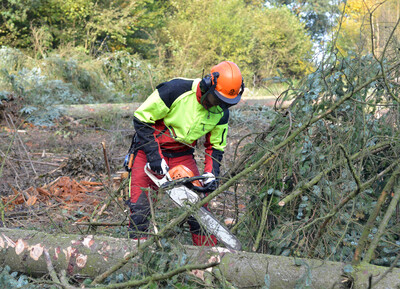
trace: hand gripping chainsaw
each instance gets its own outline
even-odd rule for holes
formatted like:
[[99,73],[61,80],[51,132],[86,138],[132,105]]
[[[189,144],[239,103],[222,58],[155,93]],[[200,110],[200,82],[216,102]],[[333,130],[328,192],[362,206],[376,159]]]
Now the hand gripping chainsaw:
[[[149,163],[148,165],[147,163],[144,169],[146,173],[150,178],[159,188],[163,188],[168,195],[178,207],[189,207],[197,203],[200,199],[199,195],[193,191],[204,192],[204,189],[199,181],[200,179],[205,178],[200,176],[195,177],[192,171],[184,165],[179,165],[169,170],[169,171],[163,178],[158,179],[150,169]],[[220,223],[214,215],[205,208],[202,207],[192,215],[208,232],[216,237],[218,241],[222,242],[227,248],[235,250],[241,250],[242,247],[240,242],[224,225]]]

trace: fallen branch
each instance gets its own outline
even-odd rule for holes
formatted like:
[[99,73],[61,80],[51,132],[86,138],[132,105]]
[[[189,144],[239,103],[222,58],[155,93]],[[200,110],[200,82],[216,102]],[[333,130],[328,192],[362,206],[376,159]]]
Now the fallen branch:
[[[329,173],[345,163],[346,162],[345,158],[340,160],[328,168],[324,170],[318,174],[312,179],[307,183],[303,185],[282,199],[279,203],[280,206],[284,206],[293,200],[301,194],[311,188],[321,180],[323,176],[328,175]],[[378,143],[377,145],[366,148],[366,150],[361,151],[349,157],[349,160],[352,161],[356,160],[361,157],[367,154],[372,154],[380,152],[383,149],[393,144],[393,141]]]
[[355,251],[353,259],[353,264],[356,264],[360,262],[361,256],[368,242],[368,237],[377,217],[381,210],[381,208],[385,201],[387,196],[392,189],[397,178],[400,173],[400,167],[398,167],[391,176],[387,182],[380,195],[378,199],[374,209],[370,215],[366,224],[364,227],[362,234],[358,242],[358,245]]
[[396,209],[398,202],[399,204],[400,198],[400,183],[396,183],[398,184],[394,186],[394,195],[380,224],[379,225],[378,230],[373,239],[364,257],[364,262],[368,263],[372,260],[374,252],[381,238],[385,233],[386,231],[386,227],[389,222],[389,221]]
[[[62,270],[66,271],[66,277],[76,276],[93,278],[101,274],[132,252],[138,252],[137,241],[130,239],[101,236],[60,234],[54,235],[36,231],[0,228],[0,263],[9,265],[12,271],[37,275],[45,275],[49,272],[43,252],[48,251],[55,271],[60,272],[59,277],[61,284],[66,284],[62,279]],[[187,257],[187,264],[194,267],[186,267],[185,270],[200,266],[209,267],[213,257],[219,259],[219,264],[210,271],[212,276],[217,269],[223,278],[237,288],[263,287],[267,275],[272,288],[294,288],[300,279],[309,272],[310,284],[314,288],[332,288],[336,284],[340,284],[343,280],[344,263],[310,259],[295,259],[291,257],[277,256],[244,252],[237,252],[217,247],[204,247],[184,246],[179,250],[184,250]],[[367,264],[361,264],[354,268],[355,271],[353,275],[354,281],[353,288],[368,288],[368,275],[381,276],[388,271],[387,267],[376,266]],[[393,268],[373,289],[388,288],[395,288],[400,285],[400,268]],[[128,261],[128,266],[121,268],[117,274],[132,270],[132,266],[141,261],[136,258],[134,262]],[[147,282],[152,278],[159,281],[160,273],[152,276],[145,276],[145,279],[135,282]],[[155,250],[154,246],[148,246],[148,250]],[[172,270],[168,274],[177,273]]]
[[109,286],[99,287],[97,285],[96,289],[129,288],[151,283],[168,279],[174,276],[187,271],[198,270],[203,270],[209,268],[215,267],[215,266],[219,265],[219,261],[207,264],[189,264],[162,274],[155,274],[140,280],[135,280],[122,283],[107,285]]
[[324,219],[323,223],[320,227],[310,247],[309,254],[310,258],[314,256],[315,249],[321,238],[321,237],[330,221],[336,214],[340,210],[351,200],[355,198],[358,194],[367,188],[371,186],[372,183],[378,179],[392,170],[398,165],[400,161],[398,161],[393,163],[384,170],[374,177],[363,183],[360,188],[354,190],[344,199],[337,205],[325,216],[316,220],[306,225],[309,226],[319,220]]
[[60,281],[56,273],[52,264],[51,258],[47,249],[44,249],[44,255],[48,271],[50,276],[55,283],[60,283]]
[[96,226],[94,227],[101,226],[123,226],[128,225],[128,222],[126,221],[122,221],[124,222],[75,222],[74,225],[81,226]]

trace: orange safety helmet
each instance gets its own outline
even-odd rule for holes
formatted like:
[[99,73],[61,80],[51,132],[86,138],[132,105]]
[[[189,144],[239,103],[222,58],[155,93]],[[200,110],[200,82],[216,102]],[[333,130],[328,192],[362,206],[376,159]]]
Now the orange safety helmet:
[[236,64],[230,61],[224,61],[211,68],[211,73],[203,78],[200,84],[203,93],[211,92],[223,102],[229,105],[233,105],[237,104],[240,100],[244,90],[244,85],[243,78],[241,74],[240,70]]

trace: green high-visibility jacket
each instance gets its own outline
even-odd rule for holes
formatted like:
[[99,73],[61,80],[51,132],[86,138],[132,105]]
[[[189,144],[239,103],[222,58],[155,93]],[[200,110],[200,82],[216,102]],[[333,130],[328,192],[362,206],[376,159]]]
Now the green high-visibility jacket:
[[149,161],[163,157],[163,154],[178,152],[183,152],[192,150],[198,139],[205,135],[206,136],[205,145],[206,149],[205,168],[205,172],[212,172],[218,175],[219,171],[219,162],[221,161],[227,138],[229,113],[228,109],[223,110],[220,106],[215,106],[207,110],[200,102],[201,93],[198,87],[201,79],[188,79],[179,78],[160,84],[157,88],[135,112],[134,117],[135,128],[138,136],[139,146],[143,148]]

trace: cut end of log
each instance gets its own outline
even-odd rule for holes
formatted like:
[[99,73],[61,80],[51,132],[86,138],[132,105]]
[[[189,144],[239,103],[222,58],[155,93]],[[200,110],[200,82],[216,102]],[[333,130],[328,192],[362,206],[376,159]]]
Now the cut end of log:
[[96,242],[93,239],[93,235],[89,235],[85,237],[83,241],[83,245],[87,247],[88,248],[89,248]]
[[87,255],[79,254],[76,259],[76,263],[79,268],[83,268],[86,264],[88,256]]
[[281,201],[277,204],[282,207],[285,206],[285,202],[283,201]]
[[42,256],[44,249],[44,248],[41,244],[37,244],[33,246],[32,245],[30,252],[30,256],[33,260],[38,261],[41,256]]
[[29,247],[27,243],[23,240],[22,239],[18,239],[17,243],[16,241],[15,251],[17,255],[20,255],[23,251]]

